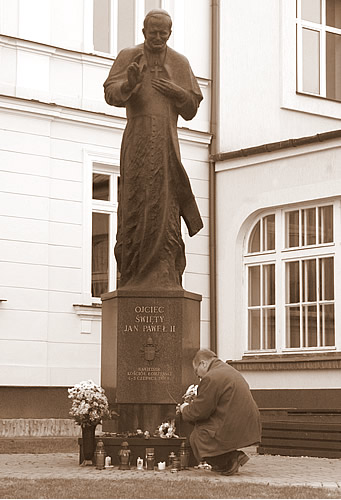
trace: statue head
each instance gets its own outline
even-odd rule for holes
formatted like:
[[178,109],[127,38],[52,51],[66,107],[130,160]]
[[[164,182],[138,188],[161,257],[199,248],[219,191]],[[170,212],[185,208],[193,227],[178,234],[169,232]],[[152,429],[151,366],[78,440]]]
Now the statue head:
[[162,51],[165,47],[168,40],[171,34],[172,21],[170,16],[165,10],[161,9],[152,9],[146,16],[144,20],[144,26],[142,30],[145,38],[145,42],[148,49],[154,52],[158,52]]

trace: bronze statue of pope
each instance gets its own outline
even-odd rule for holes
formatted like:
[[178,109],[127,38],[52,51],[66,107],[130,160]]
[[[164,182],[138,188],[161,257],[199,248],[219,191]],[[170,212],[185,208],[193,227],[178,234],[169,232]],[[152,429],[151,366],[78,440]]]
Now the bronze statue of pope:
[[122,50],[117,57],[104,84],[106,102],[112,106],[126,107],[127,123],[122,140],[121,153],[117,239],[115,249],[115,254],[120,275],[120,288],[147,290],[182,289],[181,282],[186,263],[184,244],[181,234],[181,216],[185,221],[190,236],[194,235],[204,226],[187,175],[181,161],[177,130],[177,122],[179,114],[186,120],[191,120],[195,115],[203,97],[196,79],[186,58],[166,45],[171,33],[172,22],[168,13],[160,8],[149,12],[145,18],[143,32],[145,40],[142,44]]

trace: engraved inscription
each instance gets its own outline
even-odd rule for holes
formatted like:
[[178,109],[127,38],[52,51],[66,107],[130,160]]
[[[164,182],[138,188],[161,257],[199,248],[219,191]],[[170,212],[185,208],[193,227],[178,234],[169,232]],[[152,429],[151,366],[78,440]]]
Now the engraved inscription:
[[134,324],[125,324],[123,331],[125,332],[148,333],[175,333],[176,329],[175,325],[165,325],[165,310],[164,306],[154,306],[143,305],[139,306],[135,306],[134,311],[135,315]]
[[172,373],[171,371],[162,371],[160,367],[139,367],[135,370],[127,371],[127,376],[129,381],[139,381],[137,380],[146,381],[168,381],[171,379]]
[[182,359],[181,354],[182,340],[180,324],[182,312],[180,308],[174,307],[175,303],[160,299],[154,300],[140,298],[127,302],[125,307],[121,309],[120,316],[118,342],[117,348],[120,361],[118,368],[117,397],[118,402],[158,402],[169,403],[171,399],[169,393],[181,398],[181,365]]

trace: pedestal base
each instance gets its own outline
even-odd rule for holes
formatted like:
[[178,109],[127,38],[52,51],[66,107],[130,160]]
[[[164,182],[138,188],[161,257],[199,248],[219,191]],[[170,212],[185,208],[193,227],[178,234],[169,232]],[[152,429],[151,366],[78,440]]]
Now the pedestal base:
[[116,421],[104,422],[102,430],[113,432],[135,431],[139,428],[152,434],[159,425],[170,418],[174,418],[176,404],[182,402],[182,396],[189,385],[197,382],[193,373],[192,360],[200,345],[200,308],[201,296],[183,290],[143,292],[122,289],[102,295],[102,359],[101,382],[111,405],[119,415]]

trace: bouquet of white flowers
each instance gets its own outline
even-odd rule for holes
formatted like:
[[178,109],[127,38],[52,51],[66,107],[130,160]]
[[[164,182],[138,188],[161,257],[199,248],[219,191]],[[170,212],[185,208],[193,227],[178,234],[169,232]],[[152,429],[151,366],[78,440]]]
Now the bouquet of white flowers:
[[[184,403],[190,404],[197,396],[197,393],[198,385],[192,384],[187,389],[184,395],[182,397],[183,401],[182,405]],[[180,410],[181,404],[179,403],[176,407],[176,415],[178,415],[180,414]]]
[[182,396],[184,402],[189,403],[193,401],[197,395],[197,393],[198,385],[192,384],[187,388],[186,393]]
[[68,396],[72,401],[72,405],[69,414],[75,419],[76,423],[82,426],[98,425],[104,417],[109,417],[109,409],[108,400],[104,393],[104,389],[98,385],[97,385],[91,380],[83,381],[68,390],[69,394]]
[[158,430],[159,432],[159,436],[162,438],[170,438],[174,437],[176,438],[180,437],[175,434],[176,427],[175,426],[175,419],[168,420],[170,421],[165,422],[160,425]]

